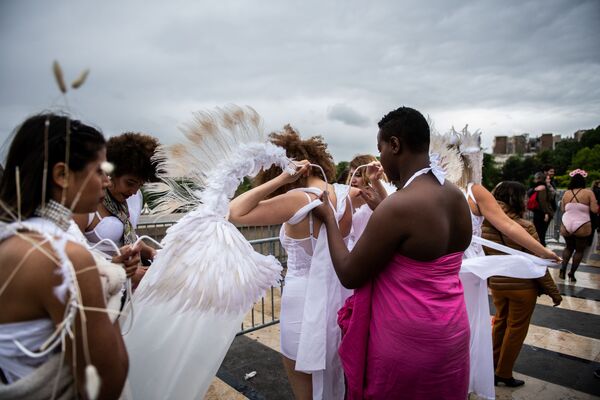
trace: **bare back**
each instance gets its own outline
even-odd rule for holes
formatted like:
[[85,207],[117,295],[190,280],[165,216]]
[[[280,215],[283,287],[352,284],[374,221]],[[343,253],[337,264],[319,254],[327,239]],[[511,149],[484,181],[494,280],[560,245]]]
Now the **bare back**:
[[409,186],[396,194],[397,199],[389,199],[397,202],[396,207],[404,207],[404,221],[400,228],[402,232],[397,249],[401,254],[419,261],[429,261],[448,254],[464,251],[470,244],[472,232],[470,210],[463,194],[456,186],[446,181],[443,187],[430,175],[414,182]]

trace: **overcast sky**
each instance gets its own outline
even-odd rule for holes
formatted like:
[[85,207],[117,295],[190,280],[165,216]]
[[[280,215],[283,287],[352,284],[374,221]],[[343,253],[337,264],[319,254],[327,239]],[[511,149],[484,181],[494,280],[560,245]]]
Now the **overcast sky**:
[[483,146],[490,147],[494,135],[528,132],[535,136],[546,131],[564,135],[600,125],[600,0],[481,1],[325,1],[249,1],[57,1],[1,0],[0,5],[0,138],[2,142],[27,115],[49,108],[66,107],[51,74],[52,60],[59,60],[70,83],[84,67],[92,70],[85,86],[68,94],[68,111],[100,127],[108,137],[126,131],[142,131],[159,137],[162,142],[174,143],[179,136],[178,127],[190,120],[192,111],[229,104],[250,105],[262,115],[269,131],[290,123],[305,136],[324,135],[337,162],[361,152],[376,152],[377,121],[387,112],[402,105],[411,106],[430,116],[440,132],[467,124],[484,132]]

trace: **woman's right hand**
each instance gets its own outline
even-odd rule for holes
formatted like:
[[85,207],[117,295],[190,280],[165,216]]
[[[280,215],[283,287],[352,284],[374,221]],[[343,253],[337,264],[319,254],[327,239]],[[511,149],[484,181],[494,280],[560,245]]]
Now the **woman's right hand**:
[[291,174],[287,171],[283,171],[280,176],[283,180],[285,184],[293,183],[301,177],[307,176],[310,170],[310,162],[307,160],[303,160],[301,161],[293,161],[292,163],[295,167],[295,173]]
[[114,255],[111,262],[118,264],[123,264],[126,274],[127,278],[131,278],[135,273],[137,269],[141,262],[140,251],[140,246],[127,245],[120,248],[121,255]]
[[375,161],[368,163],[366,175],[371,182],[374,182],[381,179],[383,176],[384,172],[383,168],[380,163],[381,162]]

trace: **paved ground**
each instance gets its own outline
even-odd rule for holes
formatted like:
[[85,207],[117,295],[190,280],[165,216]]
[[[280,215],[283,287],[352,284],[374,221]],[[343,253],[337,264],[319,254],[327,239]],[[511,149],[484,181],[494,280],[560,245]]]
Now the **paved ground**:
[[[516,389],[497,387],[497,398],[501,400],[510,399],[566,399],[579,400],[600,398],[600,380],[593,377],[593,370],[600,368],[600,267],[600,254],[595,254],[577,271],[577,284],[558,279],[558,267],[551,270],[565,300],[559,308],[552,307],[550,299],[545,296],[539,298],[526,341],[515,367],[515,376],[526,381],[526,385]],[[293,399],[279,354],[279,326],[275,325],[236,338],[219,371],[206,399]],[[252,379],[244,380],[245,375],[253,371],[257,373]],[[551,247],[560,254],[562,247],[554,242]]]

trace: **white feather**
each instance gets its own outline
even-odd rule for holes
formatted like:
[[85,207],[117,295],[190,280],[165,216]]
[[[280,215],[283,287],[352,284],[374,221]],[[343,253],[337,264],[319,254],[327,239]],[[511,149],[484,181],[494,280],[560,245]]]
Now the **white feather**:
[[[184,130],[185,143],[163,148],[157,157],[161,158],[160,175],[164,183],[162,189],[170,188],[161,210],[194,208],[176,224],[168,229],[162,243],[163,248],[158,254],[136,292],[134,300],[151,302],[175,301],[179,310],[194,310],[243,313],[263,295],[265,290],[279,282],[282,267],[273,256],[265,256],[256,252],[234,225],[226,219],[229,202],[244,177],[256,175],[260,170],[276,164],[283,168],[289,163],[284,150],[266,141],[260,117],[253,109],[232,106],[213,112],[200,112],[195,114],[195,121]],[[173,184],[185,180],[187,187],[177,189]]]
[[95,400],[98,396],[100,388],[101,381],[96,368],[92,365],[88,364],[85,369],[85,388],[87,396],[91,400]]

